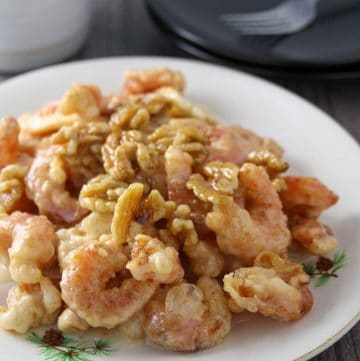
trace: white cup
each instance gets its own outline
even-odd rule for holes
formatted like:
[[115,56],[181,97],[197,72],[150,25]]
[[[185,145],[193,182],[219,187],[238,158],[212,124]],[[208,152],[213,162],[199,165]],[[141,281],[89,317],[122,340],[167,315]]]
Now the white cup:
[[90,22],[92,6],[92,0],[0,0],[0,72],[16,72],[26,70],[55,62],[66,58],[80,48],[86,38]]

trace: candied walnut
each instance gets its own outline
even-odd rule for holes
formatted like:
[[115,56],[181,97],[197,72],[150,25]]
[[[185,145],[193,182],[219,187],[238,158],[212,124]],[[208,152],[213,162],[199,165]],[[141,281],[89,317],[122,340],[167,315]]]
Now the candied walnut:
[[256,165],[264,166],[268,173],[270,178],[272,179],[276,178],[279,174],[284,172],[288,170],[289,165],[281,159],[276,156],[268,150],[262,150],[260,151],[254,151],[249,153],[247,161]]
[[144,212],[146,216],[150,222],[154,223],[167,216],[166,202],[163,197],[158,190],[152,190],[146,199],[143,206]]
[[110,126],[113,132],[118,133],[123,130],[134,129],[138,129],[147,124],[150,119],[150,115],[148,111],[144,108],[136,104],[132,103],[129,103],[119,108],[116,112],[112,114],[110,121]]
[[212,203],[216,205],[230,205],[233,201],[232,197],[226,195],[221,192],[214,189],[211,184],[206,181],[200,174],[193,174],[186,183],[187,189],[191,190],[197,198],[204,202],[208,202]]
[[183,76],[180,72],[171,70],[167,68],[156,68],[158,69],[138,70],[129,70],[125,72],[124,78],[124,82],[122,86],[122,94],[127,95],[152,92],[157,89],[165,86],[169,86],[174,88],[180,91],[182,91],[185,85],[185,81]]
[[57,154],[61,156],[67,174],[72,187],[77,191],[92,178],[104,171],[101,152],[101,149],[110,131],[108,123],[104,122],[92,122],[88,123],[76,123],[69,127],[63,127],[50,138],[53,145],[62,145],[58,149]]
[[137,144],[132,142],[127,142],[122,144],[113,149],[105,144],[102,150],[104,165],[105,170],[115,179],[122,181],[131,180],[135,176],[135,172],[130,161],[135,159]]
[[101,174],[89,181],[81,190],[79,197],[79,201],[81,206],[86,209],[103,213],[109,212],[113,212],[115,208],[116,203],[119,197],[124,191],[128,187],[127,183],[115,180],[108,175]]
[[9,165],[2,169],[0,173],[0,212],[10,213],[20,207],[24,200],[25,194],[25,186],[23,181],[27,170],[24,166],[13,164],[14,165]]
[[115,207],[114,214],[111,226],[111,232],[114,241],[121,245],[126,242],[128,235],[130,225],[139,210],[140,206],[141,199],[143,194],[144,186],[140,183],[133,183],[124,191],[118,199]]
[[183,152],[189,153],[192,157],[195,164],[199,164],[207,158],[208,154],[208,147],[207,149],[208,141],[204,132],[191,125],[183,125],[178,122],[173,122],[177,119],[173,119],[167,124],[165,124],[155,129],[148,137],[149,141],[154,142],[158,151],[164,153],[170,145],[174,145]]
[[238,180],[239,168],[232,163],[216,161],[207,163],[203,166],[203,170],[204,174],[212,179],[211,186],[216,190],[228,194],[232,194],[237,189],[239,184]]
[[162,96],[163,95],[155,93],[150,93],[146,94],[141,97],[141,103],[147,110],[151,115],[155,115],[163,111],[166,106],[166,98]]

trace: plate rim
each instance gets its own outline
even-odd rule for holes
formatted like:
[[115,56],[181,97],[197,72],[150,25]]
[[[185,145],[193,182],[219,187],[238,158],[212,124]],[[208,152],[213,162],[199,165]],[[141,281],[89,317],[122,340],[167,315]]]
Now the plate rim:
[[[212,67],[214,70],[220,68],[228,72],[232,72],[248,78],[248,79],[275,89],[283,93],[306,106],[325,117],[329,123],[336,127],[342,134],[347,136],[356,147],[360,150],[360,145],[353,135],[346,130],[336,119],[306,99],[281,85],[242,70],[232,68],[222,64],[218,64],[210,63],[206,61],[197,59],[191,59],[183,57],[134,55],[136,56],[127,55],[125,56],[115,56],[76,60],[72,61],[59,63],[27,71],[12,77],[0,83],[0,91],[2,88],[22,80],[29,76],[33,76],[40,73],[76,65],[82,63],[113,62],[122,60],[145,61],[149,60],[163,62],[183,62],[191,64],[204,65],[208,67]],[[353,328],[360,320],[360,311],[358,311],[340,330],[321,344],[297,358],[293,361],[305,361],[317,355],[332,345]]]

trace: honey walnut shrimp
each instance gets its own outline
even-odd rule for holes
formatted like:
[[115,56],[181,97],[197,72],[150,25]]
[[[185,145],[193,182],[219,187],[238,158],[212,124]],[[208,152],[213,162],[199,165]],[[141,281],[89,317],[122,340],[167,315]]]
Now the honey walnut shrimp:
[[0,328],[25,333],[31,328],[56,322],[61,331],[83,332],[92,327],[115,328],[122,335],[133,340],[146,339],[163,347],[176,351],[194,351],[219,345],[230,331],[232,313],[248,311],[285,321],[300,319],[311,309],[313,299],[308,285],[309,278],[300,265],[289,261],[287,251],[292,239],[312,253],[324,255],[338,244],[329,227],[319,221],[320,213],[337,202],[337,196],[315,178],[283,176],[289,165],[283,160],[283,149],[272,139],[262,137],[239,126],[226,126],[217,122],[208,111],[188,100],[183,94],[185,82],[182,73],[165,68],[126,71],[120,94],[104,96],[97,86],[74,84],[61,99],[19,118],[5,117],[0,124],[0,146],[3,152],[0,169],[0,281],[11,279],[17,283],[9,292],[6,307],[0,307]]

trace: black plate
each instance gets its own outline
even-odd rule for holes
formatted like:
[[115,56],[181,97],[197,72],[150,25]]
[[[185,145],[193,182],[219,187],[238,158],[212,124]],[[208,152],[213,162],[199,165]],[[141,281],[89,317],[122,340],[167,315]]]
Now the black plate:
[[187,42],[180,38],[176,37],[173,39],[177,46],[189,54],[197,58],[207,61],[249,72],[265,77],[272,78],[274,77],[281,78],[313,79],[327,80],[346,79],[351,79],[360,78],[360,65],[356,65],[339,67],[324,67],[304,68],[269,66],[263,66],[244,62],[236,61],[226,58],[217,56],[216,54],[208,52]]
[[189,46],[194,46],[201,51],[206,51],[220,57],[255,65],[277,67],[292,69],[306,69],[313,68],[315,72],[327,66],[326,72],[347,72],[345,68],[350,65],[356,72],[360,67],[360,0],[324,0],[320,2],[318,18],[311,26],[304,30],[295,34],[284,36],[242,36],[226,26],[219,19],[220,14],[262,10],[280,3],[285,0],[149,0],[148,4],[152,11],[161,22],[179,36],[189,42]]

